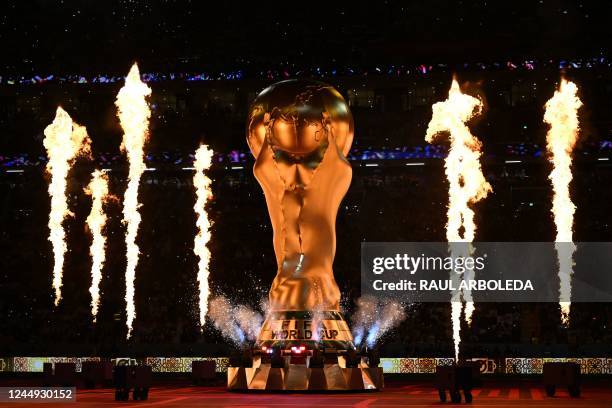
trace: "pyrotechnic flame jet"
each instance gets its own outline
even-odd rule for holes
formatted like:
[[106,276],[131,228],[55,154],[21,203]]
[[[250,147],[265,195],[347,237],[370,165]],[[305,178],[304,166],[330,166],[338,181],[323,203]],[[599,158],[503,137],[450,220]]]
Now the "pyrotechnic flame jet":
[[210,230],[211,222],[205,209],[206,203],[212,198],[211,181],[205,174],[204,171],[210,168],[212,161],[213,151],[205,145],[201,145],[196,151],[194,164],[195,172],[193,181],[196,191],[196,201],[194,208],[196,215],[196,219],[197,233],[194,240],[194,254],[199,258],[197,279],[199,283],[199,309],[201,330],[203,330],[208,309],[209,287],[209,265],[211,254],[207,246],[211,236]]
[[50,232],[49,240],[52,244],[54,257],[53,276],[53,286],[55,293],[55,305],[57,306],[61,298],[61,292],[64,258],[67,248],[65,240],[65,231],[62,224],[65,218],[72,215],[68,208],[66,195],[67,175],[77,156],[85,153],[90,154],[90,140],[87,134],[86,128],[73,122],[69,115],[59,106],[54,121],[43,130],[45,137],[43,143],[47,152],[48,160],[46,168],[51,177],[48,190],[51,198],[51,206],[48,225]]
[[102,276],[102,270],[105,260],[106,238],[103,233],[103,230],[107,220],[103,205],[109,197],[108,180],[106,173],[96,169],[92,174],[92,178],[85,192],[92,197],[92,205],[90,213],[86,220],[89,229],[92,236],[92,242],[90,248],[90,254],[92,258],[92,267],[91,271],[92,281],[89,291],[92,297],[91,310],[94,322],[96,322],[99,304],[99,286]]
[[129,163],[128,185],[124,197],[123,220],[127,228],[126,234],[127,264],[125,275],[126,286],[127,338],[131,336],[133,322],[135,318],[134,288],[135,272],[139,256],[139,249],[136,243],[136,239],[141,218],[139,211],[138,192],[141,177],[146,167],[144,160],[144,146],[148,138],[148,130],[150,111],[146,98],[151,94],[151,89],[141,81],[137,64],[134,64],[128,74],[125,84],[118,93],[116,103],[119,119],[124,132],[121,149],[126,152]]
[[[425,141],[432,143],[442,133],[449,133],[450,147],[445,163],[445,171],[449,184],[449,199],[446,230],[447,241],[451,244],[451,256],[469,256],[472,251],[471,245],[465,246],[453,246],[452,243],[466,242],[471,243],[474,239],[476,228],[474,221],[474,212],[469,205],[477,202],[484,198],[491,191],[491,187],[483,175],[479,159],[481,155],[481,143],[470,131],[466,124],[471,118],[482,113],[482,101],[469,95],[462,93],[456,80],[453,79],[448,97],[445,101],[436,103],[432,106],[433,114],[426,133]],[[460,336],[461,294],[466,302],[465,316],[467,323],[471,324],[471,316],[474,309],[470,291],[455,293],[452,298],[451,311],[456,358],[458,359]],[[465,279],[473,277],[473,270],[465,272]],[[451,279],[458,281],[460,277],[455,273],[451,271]],[[463,227],[463,235],[459,232]],[[452,253],[458,251],[464,253]]]
[[577,85],[562,78],[559,88],[545,106],[544,121],[551,126],[547,134],[547,149],[550,154],[550,160],[554,165],[549,177],[552,183],[554,193],[552,211],[557,231],[556,240],[556,248],[559,266],[561,319],[564,324],[568,324],[571,302],[571,277],[573,273],[573,255],[576,249],[573,243],[572,229],[575,206],[571,200],[569,189],[569,185],[572,179],[572,152],[577,141],[579,129],[578,109],[583,105],[577,95]]

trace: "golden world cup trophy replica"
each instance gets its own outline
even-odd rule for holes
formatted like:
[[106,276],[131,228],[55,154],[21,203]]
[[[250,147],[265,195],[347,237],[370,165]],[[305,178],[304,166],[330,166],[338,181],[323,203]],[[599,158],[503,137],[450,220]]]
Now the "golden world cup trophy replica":
[[363,356],[356,350],[350,330],[340,311],[340,292],[332,270],[336,246],[336,217],[339,206],[350,185],[353,170],[346,157],[352,144],[354,129],[352,114],[342,95],[332,87],[321,82],[302,80],[290,80],[277,83],[263,90],[251,105],[247,125],[247,142],[255,159],[254,174],[263,189],[273,229],[273,243],[277,264],[276,276],[269,293],[269,311],[251,356],[230,362],[227,387],[232,390],[348,390],[381,389],[383,380],[378,357],[372,354]]

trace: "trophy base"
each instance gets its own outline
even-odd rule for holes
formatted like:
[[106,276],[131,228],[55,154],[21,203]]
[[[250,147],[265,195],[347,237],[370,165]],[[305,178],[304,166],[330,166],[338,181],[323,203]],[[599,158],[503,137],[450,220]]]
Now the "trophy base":
[[347,323],[339,311],[322,311],[318,312],[302,311],[274,311],[269,314],[262,327],[255,345],[256,349],[266,349],[279,348],[283,350],[289,350],[293,347],[304,347],[308,350],[318,349],[325,350],[333,349],[338,351],[355,350],[352,335]]
[[372,350],[362,355],[357,352],[352,335],[341,313],[334,311],[315,312],[301,311],[275,311],[270,314],[263,325],[256,343],[252,350],[246,350],[241,357],[231,358],[228,370],[228,391],[260,391],[264,392],[297,391],[311,392],[372,391],[381,390],[384,385],[383,371],[379,366],[379,358]]
[[341,392],[378,391],[383,389],[384,381],[382,368],[378,367],[370,368],[366,366],[351,368],[342,367],[337,364],[326,364],[322,367],[310,368],[305,365],[291,364],[285,367],[274,367],[270,364],[261,364],[257,366],[255,361],[253,367],[228,367],[228,379],[227,390],[238,392],[278,392],[289,391],[294,392],[298,391],[309,392]]

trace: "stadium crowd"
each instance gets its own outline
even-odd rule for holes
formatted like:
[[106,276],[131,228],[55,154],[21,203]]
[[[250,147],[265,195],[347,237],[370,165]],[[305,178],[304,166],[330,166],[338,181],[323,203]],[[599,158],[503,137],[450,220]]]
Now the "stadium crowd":
[[[501,71],[531,71],[537,69],[556,69],[561,70],[584,69],[608,69],[612,68],[612,61],[604,56],[567,60],[508,60],[501,62],[467,62],[459,64],[438,63],[434,64],[389,65],[383,64],[369,68],[361,66],[333,68],[321,67],[313,67],[309,69],[295,65],[272,69],[266,69],[253,72],[246,72],[242,70],[235,70],[227,72],[208,73],[164,72],[145,72],[141,74],[142,80],[149,83],[172,81],[194,82],[207,81],[255,79],[273,81],[306,76],[316,78],[327,78],[339,76],[373,76],[381,75],[397,77],[411,75],[423,76],[433,72],[451,74],[460,70]],[[73,74],[64,75],[48,74],[38,74],[31,76],[18,76],[8,75],[0,76],[0,85],[78,84],[105,84],[122,83],[125,77],[121,75],[99,74],[92,76]]]
[[[69,194],[72,216],[66,222],[69,249],[64,271],[64,298],[57,309],[53,307],[50,287],[51,253],[46,224],[49,204],[44,173],[39,171],[0,175],[3,201],[0,246],[3,252],[2,285],[2,325],[0,333],[6,351],[60,353],[64,350],[104,353],[123,351],[145,354],[153,350],[162,354],[225,353],[230,345],[210,326],[200,335],[197,318],[196,263],[192,250],[195,228],[192,207],[195,199],[190,172],[177,169],[145,173],[141,184],[142,222],[138,241],[142,252],[137,271],[137,317],[132,341],[125,342],[123,279],[125,246],[120,203],[112,202],[106,207],[109,215],[107,259],[102,282],[102,304],[96,325],[90,319],[88,234],[84,226],[90,202],[81,189],[89,177],[87,168],[76,168],[70,177]],[[360,290],[359,252],[362,241],[443,241],[445,236],[446,188],[441,159],[436,164],[420,167],[354,167],[354,180],[338,215],[338,244],[334,270],[343,294],[345,310],[350,317]],[[267,292],[275,271],[272,237],[264,197],[249,169],[238,171],[212,169],[214,199],[208,209],[213,222],[211,280],[215,293],[223,293],[235,302],[257,308]],[[463,346],[470,355],[520,356],[533,355],[591,355],[610,351],[612,310],[608,305],[574,304],[570,328],[564,328],[559,321],[556,304],[477,304],[472,327],[463,326]],[[550,189],[545,175],[546,163],[486,165],[485,171],[495,193],[477,207],[478,241],[546,241],[555,238],[550,212]],[[443,356],[452,354],[449,304],[407,304],[407,319],[383,338],[380,344],[386,356]],[[593,163],[577,166],[573,191],[576,198],[576,241],[608,240],[609,204],[612,194],[606,187],[612,180],[609,166]],[[111,192],[120,198],[126,184],[126,171],[114,171],[110,173]]]

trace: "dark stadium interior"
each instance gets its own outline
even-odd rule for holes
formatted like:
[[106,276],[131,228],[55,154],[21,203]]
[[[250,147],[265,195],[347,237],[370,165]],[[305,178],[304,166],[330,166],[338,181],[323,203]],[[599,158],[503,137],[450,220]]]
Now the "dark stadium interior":
[[[271,229],[263,195],[251,172],[252,162],[245,140],[245,118],[250,101],[270,83],[292,76],[316,77],[335,86],[349,102],[355,119],[352,184],[337,219],[338,244],[334,270],[349,312],[359,294],[359,250],[362,241],[445,241],[447,188],[441,156],[446,147],[426,147],[424,136],[433,103],[444,99],[454,73],[467,92],[484,98],[485,114],[471,125],[474,134],[483,141],[483,167],[494,193],[477,205],[478,241],[553,241],[554,235],[545,145],[544,103],[552,94],[562,74],[580,85],[581,140],[577,148],[571,190],[576,204],[575,241],[610,241],[612,166],[612,74],[609,50],[609,13],[604,2],[572,1],[499,2],[492,8],[483,1],[463,1],[450,6],[445,1],[411,2],[311,2],[300,10],[271,3],[241,6],[227,1],[216,10],[201,2],[96,1],[54,3],[42,1],[5,3],[0,38],[4,44],[0,88],[0,351],[7,355],[224,355],[232,348],[210,324],[201,335],[197,314],[192,173],[182,169],[191,165],[193,150],[203,141],[219,153],[211,172],[214,198],[208,209],[213,218],[211,280],[214,290],[256,307],[269,288],[275,268]],[[152,73],[152,115],[147,165],[156,169],[145,174],[140,189],[143,220],[138,240],[142,254],[137,270],[134,337],[126,342],[124,289],[125,246],[120,204],[109,204],[108,259],[104,269],[100,315],[94,326],[90,313],[89,234],[83,223],[92,202],[83,191],[95,164],[110,169],[111,192],[121,199],[126,183],[126,160],[119,150],[121,135],[114,99],[123,82],[79,83],[79,76],[123,76],[136,59],[144,73]],[[467,356],[599,356],[612,354],[612,307],[607,304],[574,304],[570,328],[561,326],[557,304],[507,304],[477,304],[472,327],[463,327],[463,349]],[[69,178],[69,204],[75,215],[67,220],[68,241],[62,303],[55,309],[51,289],[52,254],[47,225],[49,205],[42,133],[59,104],[80,124],[86,125],[93,142],[94,159],[79,159]],[[385,356],[445,356],[453,354],[449,304],[418,304],[409,306],[406,320],[380,344]],[[184,80],[206,71],[208,79]],[[47,82],[27,79],[53,75]],[[399,159],[398,151],[415,152]],[[184,76],[171,80],[170,72]]]

